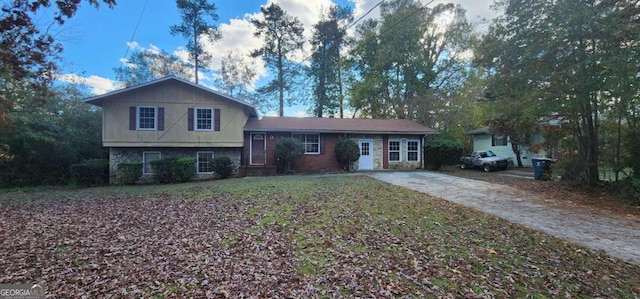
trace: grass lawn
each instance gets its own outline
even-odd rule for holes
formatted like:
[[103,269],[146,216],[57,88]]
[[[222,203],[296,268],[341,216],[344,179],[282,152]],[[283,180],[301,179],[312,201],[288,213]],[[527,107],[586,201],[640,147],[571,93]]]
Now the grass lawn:
[[253,178],[158,186],[107,187],[72,190],[15,191],[0,193],[0,284],[44,282],[48,294],[56,297],[79,297],[98,298],[143,297],[162,298],[185,297],[235,298],[244,297],[321,297],[552,298],[637,298],[640,294],[640,267],[461,206],[361,176],[334,176],[326,177],[296,176],[289,177]]

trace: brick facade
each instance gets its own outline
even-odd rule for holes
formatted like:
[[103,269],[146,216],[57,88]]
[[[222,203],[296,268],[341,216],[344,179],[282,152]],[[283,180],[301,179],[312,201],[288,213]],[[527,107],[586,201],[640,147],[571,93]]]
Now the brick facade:
[[[320,154],[306,154],[295,161],[291,166],[293,171],[297,173],[316,173],[337,172],[341,171],[340,166],[335,157],[335,145],[340,138],[348,138],[358,143],[360,139],[368,139],[373,141],[373,170],[392,169],[414,169],[422,167],[422,142],[420,140],[419,161],[415,162],[399,161],[401,162],[389,162],[388,157],[388,143],[389,139],[420,139],[416,136],[396,135],[354,134],[320,133]],[[276,173],[275,164],[275,144],[279,139],[292,137],[293,132],[245,132],[245,141],[242,159],[241,170],[241,175],[272,175]],[[252,134],[261,134],[265,133],[266,155],[266,164],[250,165],[251,146]],[[358,163],[355,162],[352,169],[358,171]],[[406,152],[406,147],[402,149]]]
[[[316,173],[335,172],[340,171],[340,166],[336,160],[334,151],[335,145],[339,137],[337,134],[320,134],[320,154],[306,154],[295,161],[291,166],[293,171],[297,173]],[[276,166],[275,155],[275,146],[277,141],[283,138],[290,138],[293,134],[289,132],[268,132],[266,135],[266,166]],[[250,165],[251,133],[245,132],[245,143],[243,155],[243,167],[260,169],[261,165]]]

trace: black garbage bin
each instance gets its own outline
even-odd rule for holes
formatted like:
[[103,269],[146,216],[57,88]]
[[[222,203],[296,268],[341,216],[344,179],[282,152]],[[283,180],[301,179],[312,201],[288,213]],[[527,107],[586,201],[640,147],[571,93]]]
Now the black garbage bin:
[[534,176],[535,180],[547,180],[551,178],[551,163],[553,163],[553,160],[548,158],[532,158],[532,162],[534,169]]

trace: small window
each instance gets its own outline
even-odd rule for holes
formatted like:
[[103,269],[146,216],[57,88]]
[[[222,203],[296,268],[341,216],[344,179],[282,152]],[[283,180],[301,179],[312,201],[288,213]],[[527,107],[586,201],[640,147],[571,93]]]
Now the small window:
[[320,138],[319,134],[297,134],[293,135],[294,138],[298,138],[303,144],[305,150],[305,154],[319,154],[320,152]]
[[370,154],[370,143],[368,142],[362,142],[361,145],[361,156],[369,156]]
[[401,158],[400,157],[400,146],[401,142],[398,140],[390,140],[389,143],[389,161],[392,162],[399,162]]
[[197,172],[200,173],[213,173],[213,169],[211,163],[213,159],[213,152],[198,152],[197,155]]
[[419,141],[415,140],[410,140],[408,141],[407,142],[407,161],[419,161],[419,150],[418,152],[419,146]]
[[507,144],[507,137],[504,135],[492,135],[492,146],[506,146]]
[[138,107],[138,130],[156,130],[156,107]]
[[151,166],[150,162],[161,158],[161,156],[160,152],[143,152],[143,174],[152,174],[153,172],[152,166]]
[[196,125],[195,124],[196,130],[210,131],[213,127],[213,112],[212,114],[213,109],[209,108],[196,108],[196,115],[195,119]]

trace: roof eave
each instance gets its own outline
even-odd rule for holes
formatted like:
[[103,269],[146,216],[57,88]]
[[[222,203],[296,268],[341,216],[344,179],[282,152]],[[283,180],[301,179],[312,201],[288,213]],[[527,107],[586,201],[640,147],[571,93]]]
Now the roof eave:
[[289,132],[312,133],[328,133],[351,134],[393,134],[416,135],[438,135],[438,132],[408,131],[375,131],[353,130],[326,130],[304,129],[294,129],[272,128],[245,128],[244,131],[249,132]]

